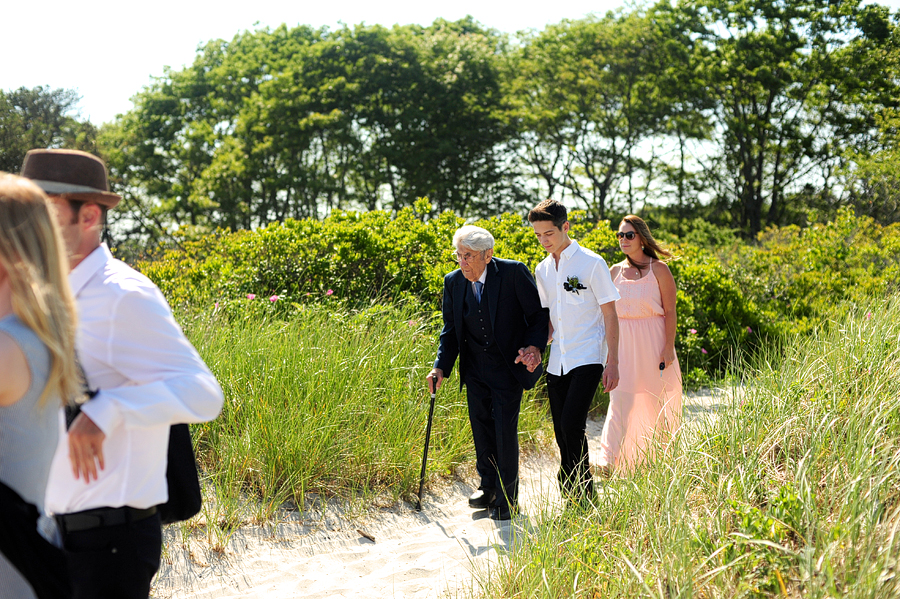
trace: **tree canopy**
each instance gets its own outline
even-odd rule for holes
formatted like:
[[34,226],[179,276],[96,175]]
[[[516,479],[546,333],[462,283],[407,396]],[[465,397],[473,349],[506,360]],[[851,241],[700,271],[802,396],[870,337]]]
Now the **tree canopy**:
[[435,213],[448,210],[469,219],[520,209],[553,196],[599,220],[651,208],[731,227],[750,238],[770,225],[804,224],[810,211],[833,213],[848,204],[885,223],[898,219],[896,183],[899,19],[884,7],[855,0],[824,3],[813,0],[666,0],[559,23],[512,36],[486,28],[471,18],[419,25],[263,28],[203,44],[190,67],[169,69],[133,97],[133,108],[98,133],[72,116],[77,99],[73,92],[46,88],[0,93],[0,149],[4,168],[15,171],[26,148],[96,143],[125,199],[115,225],[120,233],[152,242],[176,230],[249,229],[290,218],[322,218],[335,209],[400,210],[427,196]]
[[58,148],[63,147],[96,152],[96,128],[88,121],[78,121],[77,106],[80,98],[74,90],[54,89],[44,86],[30,89],[24,87],[6,92],[0,89],[0,171],[17,173],[20,169],[27,150],[38,148]]

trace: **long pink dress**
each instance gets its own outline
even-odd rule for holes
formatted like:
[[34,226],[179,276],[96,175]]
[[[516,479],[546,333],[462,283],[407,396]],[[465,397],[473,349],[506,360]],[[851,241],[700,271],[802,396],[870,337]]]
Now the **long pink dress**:
[[598,465],[602,467],[610,466],[619,471],[629,472],[651,457],[660,447],[653,442],[664,443],[680,425],[682,409],[682,391],[680,366],[677,359],[661,373],[658,366],[665,342],[665,320],[658,281],[650,266],[639,280],[630,280],[623,277],[624,268],[620,269],[614,281],[621,297],[616,303],[620,334],[619,347],[619,383],[611,393],[611,400],[602,434]]

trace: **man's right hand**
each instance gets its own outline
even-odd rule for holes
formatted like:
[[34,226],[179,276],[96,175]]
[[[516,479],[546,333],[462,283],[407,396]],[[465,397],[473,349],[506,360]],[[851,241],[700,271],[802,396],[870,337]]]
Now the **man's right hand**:
[[524,364],[529,372],[533,372],[542,361],[542,353],[536,346],[529,346],[528,347],[519,349],[518,354],[514,362],[516,364],[520,363]]
[[104,470],[103,443],[106,434],[82,411],[74,420],[68,432],[69,457],[73,473],[76,479],[83,477],[86,483],[93,479],[98,480],[98,465],[100,470]]
[[430,393],[435,393],[440,387],[444,378],[444,375],[442,370],[438,368],[433,368],[429,374],[426,379],[428,388]]

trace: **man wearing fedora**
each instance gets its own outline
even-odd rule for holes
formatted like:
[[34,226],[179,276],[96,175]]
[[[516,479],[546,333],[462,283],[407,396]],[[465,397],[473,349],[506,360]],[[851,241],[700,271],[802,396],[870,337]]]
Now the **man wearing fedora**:
[[109,191],[105,166],[101,160],[84,152],[64,150],[32,150],[26,155],[21,174],[33,181],[50,196],[65,243],[71,268],[69,279],[77,304],[79,319],[76,349],[89,389],[96,392],[68,425],[61,417],[61,435],[48,482],[46,504],[58,523],[69,561],[75,597],[149,597],[150,583],[160,564],[161,528],[156,506],[167,501],[166,465],[169,428],[172,424],[208,421],[218,416],[224,399],[219,384],[180,329],[159,289],[147,278],[114,257],[100,239],[107,212],[122,199]]

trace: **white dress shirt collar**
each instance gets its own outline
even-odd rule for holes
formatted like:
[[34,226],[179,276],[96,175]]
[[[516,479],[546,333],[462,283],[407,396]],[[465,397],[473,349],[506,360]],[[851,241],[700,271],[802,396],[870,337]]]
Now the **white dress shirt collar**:
[[561,253],[561,258],[564,257],[567,259],[571,259],[578,250],[580,246],[576,240],[571,240],[571,242]]
[[100,245],[84,258],[70,273],[68,278],[73,295],[77,296],[94,275],[113,257],[105,243]]
[[484,291],[484,286],[486,281],[488,268],[490,268],[490,263],[488,263],[477,281],[468,281],[471,289],[473,293],[477,294],[476,283],[479,282],[482,284],[482,294]]

